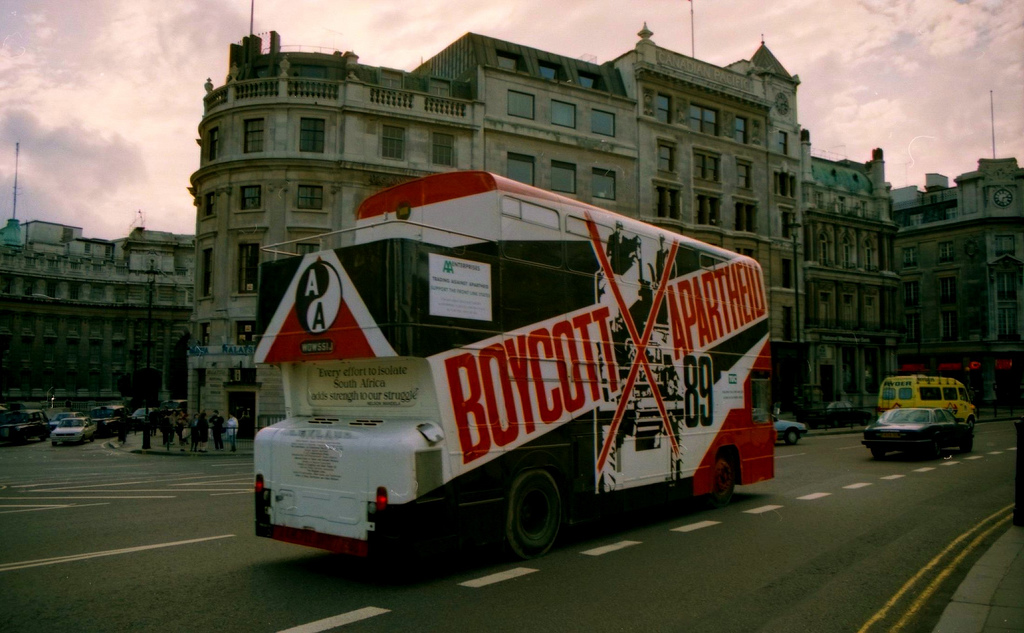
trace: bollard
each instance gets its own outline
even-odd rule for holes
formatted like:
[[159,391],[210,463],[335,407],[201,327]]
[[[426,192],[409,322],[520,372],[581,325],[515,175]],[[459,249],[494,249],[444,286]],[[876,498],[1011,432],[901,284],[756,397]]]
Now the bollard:
[[1022,439],[1024,436],[1024,415],[1019,420],[1014,423],[1017,433],[1016,469],[1015,482],[1015,504],[1013,516],[1013,524],[1017,526],[1024,526],[1024,480],[1024,456],[1021,451]]

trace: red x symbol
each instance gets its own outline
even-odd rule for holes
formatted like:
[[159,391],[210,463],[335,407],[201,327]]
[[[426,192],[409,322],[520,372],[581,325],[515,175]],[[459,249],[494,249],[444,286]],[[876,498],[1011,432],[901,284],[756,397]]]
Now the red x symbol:
[[678,447],[674,433],[669,424],[668,414],[654,374],[649,366],[646,350],[666,288],[678,247],[676,242],[671,243],[666,267],[662,272],[657,291],[641,337],[618,287],[615,275],[608,260],[596,225],[588,211],[587,216],[587,224],[600,264],[637,352],[636,361],[632,364],[621,394],[610,428],[597,463],[598,473],[603,469],[622,418],[639,371],[642,366],[648,378],[662,420],[662,424],[670,440],[674,454],[678,454]]

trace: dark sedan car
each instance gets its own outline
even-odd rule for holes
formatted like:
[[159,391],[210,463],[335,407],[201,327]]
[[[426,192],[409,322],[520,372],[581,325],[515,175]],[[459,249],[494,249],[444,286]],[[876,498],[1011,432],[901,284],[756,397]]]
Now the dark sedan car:
[[3,413],[0,419],[0,441],[15,442],[24,442],[31,438],[46,439],[50,431],[46,414],[40,410],[22,409]]
[[821,427],[831,428],[844,426],[865,425],[873,421],[874,414],[868,411],[855,408],[849,401],[841,400],[830,403],[824,407],[809,409],[798,409],[796,413],[799,420],[807,424],[813,429]]
[[890,410],[865,429],[862,443],[870,449],[872,456],[876,459],[882,459],[887,452],[898,451],[915,452],[934,458],[939,457],[943,448],[952,446],[957,448],[962,452],[970,452],[973,448],[973,431],[966,423],[960,422],[947,409],[933,408],[904,408]]
[[116,435],[121,424],[124,423],[128,416],[128,411],[124,406],[118,405],[106,405],[93,408],[90,412],[90,417],[97,423],[97,436],[111,436]]

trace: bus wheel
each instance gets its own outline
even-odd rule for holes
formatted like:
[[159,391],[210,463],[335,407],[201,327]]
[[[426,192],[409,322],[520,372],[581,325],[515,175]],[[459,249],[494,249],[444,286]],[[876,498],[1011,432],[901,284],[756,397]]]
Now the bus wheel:
[[718,508],[726,506],[730,501],[734,491],[737,477],[737,469],[732,457],[724,454],[718,454],[714,466],[714,475],[712,490],[707,499],[708,503],[711,507]]
[[549,472],[542,470],[530,470],[520,473],[514,480],[509,490],[506,524],[506,539],[514,553],[521,558],[526,559],[541,556],[550,549],[558,533],[561,521],[560,497],[558,487]]

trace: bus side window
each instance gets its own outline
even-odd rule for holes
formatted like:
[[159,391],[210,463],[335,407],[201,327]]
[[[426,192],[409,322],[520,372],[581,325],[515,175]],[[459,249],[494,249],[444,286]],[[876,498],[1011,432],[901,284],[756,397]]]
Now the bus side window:
[[969,399],[965,389],[961,388],[958,388],[959,399],[963,401],[969,401]]
[[890,386],[887,386],[882,388],[882,399],[887,400],[892,400],[896,398],[896,389]]
[[910,387],[901,387],[899,390],[898,400],[908,400],[912,399],[913,395],[912,388]]
[[957,400],[957,389],[954,387],[944,387],[943,390],[943,400]]
[[[565,223],[566,238],[566,264],[570,270],[591,274],[600,270],[600,265],[594,254],[594,248],[591,233],[586,221],[582,218],[574,215],[567,215]],[[613,229],[602,224],[594,222],[602,245],[606,245]]]
[[921,401],[922,400],[937,401],[942,399],[941,389],[937,387],[919,387]]
[[505,256],[522,261],[556,267],[562,267],[562,238],[559,215],[557,211],[507,197],[502,200],[502,219],[501,240],[502,250]]

